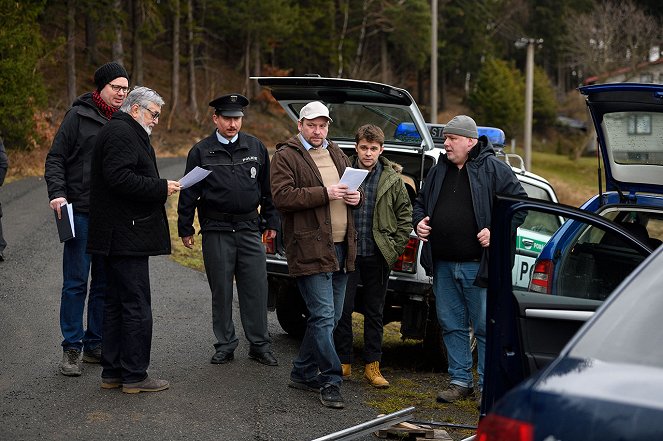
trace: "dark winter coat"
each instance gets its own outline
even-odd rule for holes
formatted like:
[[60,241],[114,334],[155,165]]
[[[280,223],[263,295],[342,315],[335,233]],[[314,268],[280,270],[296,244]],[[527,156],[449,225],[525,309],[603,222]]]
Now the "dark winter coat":
[[44,175],[50,200],[62,197],[72,204],[75,211],[85,213],[89,211],[90,174],[92,152],[98,131],[109,121],[93,102],[91,93],[86,93],[75,100],[71,108],[66,114],[56,134],[46,158]]
[[[411,231],[412,209],[411,202],[400,173],[401,166],[388,160],[383,156],[379,156],[379,160],[383,166],[383,170],[379,177],[372,225],[372,236],[377,246],[389,267],[393,265],[404,250],[408,242]],[[350,157],[351,163],[356,164],[357,155]]]
[[[178,233],[180,237],[192,236],[195,232],[193,227],[194,213],[197,207],[201,231],[230,231],[245,229],[256,231],[260,229],[279,229],[279,215],[273,204],[270,187],[270,167],[269,154],[262,142],[253,136],[240,131],[236,146],[230,151],[219,141],[216,132],[199,142],[191,148],[188,155],[185,174],[197,166],[212,171],[205,179],[180,193],[178,207]],[[260,217],[256,216],[251,219],[233,220],[232,216],[257,212],[260,206]]]
[[[272,159],[271,170],[271,180],[272,194],[275,206],[283,214],[283,233],[289,272],[293,276],[302,276],[339,270],[332,234],[331,218],[328,194],[317,165],[296,135],[285,142],[277,145],[277,150]],[[347,209],[347,253],[345,269],[354,272],[357,247],[357,235],[354,225],[352,210]],[[329,140],[328,149],[340,177],[350,164],[349,160],[339,147]]]
[[92,176],[90,200],[90,217],[87,250],[90,254],[144,256],[169,254],[171,250],[169,231],[165,208],[168,189],[167,180],[159,177],[155,153],[150,143],[149,136],[140,124],[127,113],[120,111],[99,131],[92,160]]
[[[485,136],[481,136],[475,146],[470,152],[466,163],[474,212],[478,230],[491,227],[491,216],[494,197],[497,193],[518,196],[528,196],[509,165],[497,158],[492,145]],[[415,229],[418,223],[426,216],[432,217],[447,170],[456,166],[447,159],[445,155],[441,155],[437,163],[429,172],[422,188],[413,205],[413,225]],[[482,286],[486,286],[488,275],[488,249],[483,247],[479,271],[475,284]],[[432,265],[433,261],[430,242],[425,242],[421,253],[421,264],[428,275],[432,275]],[[447,209],[454,210],[453,206]]]

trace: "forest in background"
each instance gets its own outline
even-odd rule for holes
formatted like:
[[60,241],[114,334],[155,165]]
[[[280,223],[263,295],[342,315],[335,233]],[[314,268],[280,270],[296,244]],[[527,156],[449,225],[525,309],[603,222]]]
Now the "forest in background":
[[[425,114],[430,98],[431,1],[425,0],[28,0],[18,1],[0,0],[0,132],[8,149],[26,151],[49,148],[53,133],[75,96],[93,88],[92,78],[95,68],[111,59],[121,62],[130,73],[130,84],[154,87],[167,100],[159,130],[171,139],[192,138],[209,124],[208,100],[225,92],[240,91],[253,100],[252,112],[269,115],[272,105],[249,76],[316,74],[383,82],[410,90]],[[503,127],[509,136],[519,137],[523,124],[525,51],[514,44],[524,38],[542,40],[535,52],[534,111],[535,145],[555,137],[555,119],[559,112],[575,118],[584,118],[584,109],[575,89],[587,77],[626,67],[634,67],[660,54],[663,3],[657,0],[438,0],[438,109],[443,112],[458,102],[467,107],[481,124]],[[563,136],[568,144],[555,147],[560,153],[568,153],[583,141]],[[279,125],[267,119],[266,128]]]

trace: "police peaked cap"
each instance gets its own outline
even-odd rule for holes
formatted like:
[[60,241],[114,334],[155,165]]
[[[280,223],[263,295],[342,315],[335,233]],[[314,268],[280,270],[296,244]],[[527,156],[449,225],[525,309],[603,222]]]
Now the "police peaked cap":
[[211,101],[208,106],[215,108],[215,114],[230,117],[240,117],[244,116],[243,109],[249,105],[249,100],[241,94],[229,94],[217,98]]

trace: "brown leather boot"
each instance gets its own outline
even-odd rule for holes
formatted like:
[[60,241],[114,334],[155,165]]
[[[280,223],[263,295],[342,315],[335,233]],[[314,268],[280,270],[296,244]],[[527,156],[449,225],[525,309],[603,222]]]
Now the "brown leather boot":
[[373,386],[377,388],[389,388],[389,383],[382,375],[379,368],[379,361],[374,361],[376,362],[369,363],[365,365],[365,377],[369,382]]
[[351,366],[352,368],[351,364],[342,364],[342,378],[345,380],[349,380],[351,376],[352,371]]

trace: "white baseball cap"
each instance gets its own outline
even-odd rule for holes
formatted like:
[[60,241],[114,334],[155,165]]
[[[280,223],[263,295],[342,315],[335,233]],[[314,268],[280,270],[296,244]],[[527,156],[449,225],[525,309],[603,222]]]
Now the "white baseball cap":
[[313,101],[304,106],[301,110],[299,116],[299,122],[303,119],[314,119],[320,117],[326,117],[330,122],[334,121],[329,117],[329,109],[321,102],[317,101]]

